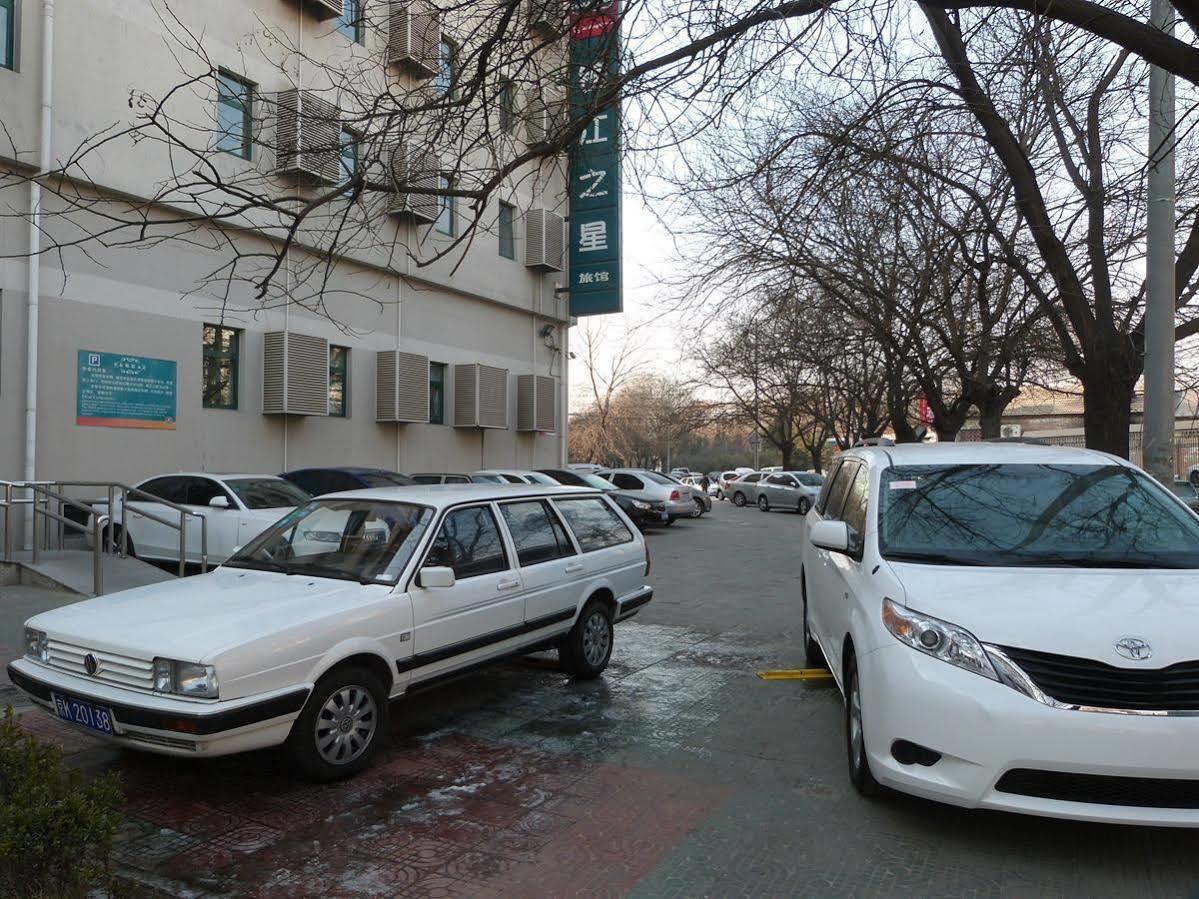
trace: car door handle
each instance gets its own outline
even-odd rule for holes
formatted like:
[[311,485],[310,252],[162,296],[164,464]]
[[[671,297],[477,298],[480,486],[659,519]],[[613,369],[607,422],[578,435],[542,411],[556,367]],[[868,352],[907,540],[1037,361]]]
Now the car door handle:
[[497,584],[497,590],[502,591],[506,591],[518,588],[520,585],[520,580],[509,580],[507,581],[502,581]]
[[582,564],[570,564],[565,567],[564,571],[568,574],[578,573],[585,570],[585,566]]

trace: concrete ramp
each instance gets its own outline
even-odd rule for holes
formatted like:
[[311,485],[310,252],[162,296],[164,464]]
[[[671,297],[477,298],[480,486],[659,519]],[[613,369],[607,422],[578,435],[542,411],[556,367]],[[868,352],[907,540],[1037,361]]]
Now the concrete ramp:
[[[85,550],[41,551],[37,565],[32,562],[32,554],[28,552],[15,553],[14,562],[7,564],[10,570],[6,579],[10,582],[62,589],[85,597],[93,595],[93,553]],[[173,575],[146,562],[137,559],[106,554],[101,556],[103,570],[103,592],[107,594],[174,579]]]

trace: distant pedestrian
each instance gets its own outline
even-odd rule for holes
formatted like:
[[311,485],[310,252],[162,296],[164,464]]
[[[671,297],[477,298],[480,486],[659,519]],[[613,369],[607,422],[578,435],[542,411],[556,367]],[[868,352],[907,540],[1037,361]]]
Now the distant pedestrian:
[[706,474],[701,478],[700,485],[705,494],[707,493],[710,487],[711,482],[709,477]]

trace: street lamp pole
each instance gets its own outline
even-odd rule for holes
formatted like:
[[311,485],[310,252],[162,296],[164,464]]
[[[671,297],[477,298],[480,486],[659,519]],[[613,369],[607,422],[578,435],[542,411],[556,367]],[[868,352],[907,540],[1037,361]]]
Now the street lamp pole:
[[[1148,472],[1164,484],[1171,484],[1174,476],[1174,377],[1175,355],[1174,337],[1176,288],[1174,275],[1175,195],[1175,99],[1174,76],[1154,65],[1150,69],[1148,190],[1146,259],[1147,302],[1145,317],[1144,410],[1142,429],[1143,463]],[[1151,0],[1150,24],[1172,36],[1174,11],[1168,0]]]

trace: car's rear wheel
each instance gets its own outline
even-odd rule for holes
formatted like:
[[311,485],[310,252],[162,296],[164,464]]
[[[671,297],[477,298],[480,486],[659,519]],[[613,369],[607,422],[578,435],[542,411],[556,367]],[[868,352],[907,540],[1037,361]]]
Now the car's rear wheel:
[[697,497],[693,500],[695,509],[693,513],[693,517],[698,518],[704,514],[706,510],[702,499]]
[[715,498],[719,501],[724,501],[724,495],[722,490],[718,489],[715,494]]
[[739,491],[733,494],[733,502],[735,506],[742,507],[746,505],[746,498],[742,492]]
[[798,502],[797,507],[798,514],[806,515],[811,507],[811,500],[807,497],[801,497]]
[[850,779],[858,793],[866,797],[878,796],[880,786],[872,774],[866,752],[860,686],[855,656],[851,653],[847,657],[845,677],[846,738],[848,767]]
[[769,501],[765,495],[759,495],[757,502],[758,508],[763,512],[768,512],[770,509]]
[[585,606],[571,630],[559,645],[560,665],[577,679],[592,679],[599,676],[608,665],[613,647],[614,633],[612,614],[607,605],[593,598]]
[[386,737],[389,715],[386,690],[373,673],[365,668],[352,666],[333,670],[318,681],[300,715],[293,724],[287,745],[293,759],[306,776],[317,781],[330,781],[356,773],[368,765]]

